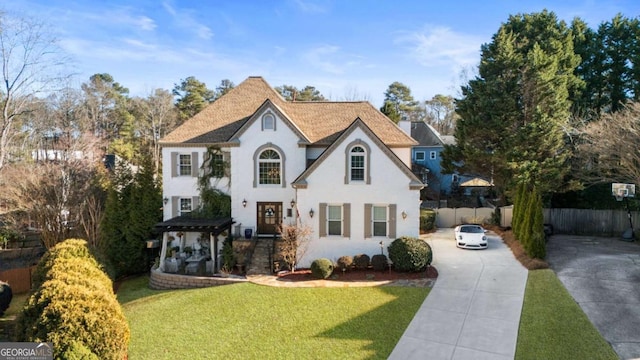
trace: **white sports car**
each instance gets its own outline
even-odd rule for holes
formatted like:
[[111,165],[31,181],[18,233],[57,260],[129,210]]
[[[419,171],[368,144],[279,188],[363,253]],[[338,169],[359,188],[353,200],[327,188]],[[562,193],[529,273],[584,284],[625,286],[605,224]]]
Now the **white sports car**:
[[460,248],[473,249],[486,249],[488,244],[486,235],[485,234],[486,232],[484,228],[478,225],[460,225],[455,228],[454,233],[455,234],[456,246]]

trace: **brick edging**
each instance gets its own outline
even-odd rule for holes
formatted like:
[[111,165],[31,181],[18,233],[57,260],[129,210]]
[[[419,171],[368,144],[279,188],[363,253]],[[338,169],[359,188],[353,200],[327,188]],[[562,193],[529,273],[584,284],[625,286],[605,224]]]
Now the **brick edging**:
[[150,270],[149,288],[157,290],[182,289],[198,288],[218,286],[238,283],[247,282],[247,278],[233,277],[201,276],[181,275],[161,272],[160,270],[155,268]]

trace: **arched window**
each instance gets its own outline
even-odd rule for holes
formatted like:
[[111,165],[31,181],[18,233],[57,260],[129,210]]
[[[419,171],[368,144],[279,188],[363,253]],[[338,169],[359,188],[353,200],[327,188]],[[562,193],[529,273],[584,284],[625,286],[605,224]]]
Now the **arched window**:
[[275,130],[275,116],[270,113],[266,113],[262,118],[262,130]]
[[258,177],[260,185],[277,185],[281,184],[281,158],[279,154],[275,150],[271,149],[266,149],[260,153],[258,160]]
[[350,168],[350,181],[364,181],[365,179],[366,164],[365,159],[365,151],[363,147],[359,146],[355,146],[351,149],[349,158]]

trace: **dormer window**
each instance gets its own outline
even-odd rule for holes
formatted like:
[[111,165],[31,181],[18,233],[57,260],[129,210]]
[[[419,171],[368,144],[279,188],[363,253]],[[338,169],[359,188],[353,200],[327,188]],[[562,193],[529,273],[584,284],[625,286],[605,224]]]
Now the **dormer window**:
[[262,116],[262,130],[275,130],[275,117],[272,113],[268,113]]

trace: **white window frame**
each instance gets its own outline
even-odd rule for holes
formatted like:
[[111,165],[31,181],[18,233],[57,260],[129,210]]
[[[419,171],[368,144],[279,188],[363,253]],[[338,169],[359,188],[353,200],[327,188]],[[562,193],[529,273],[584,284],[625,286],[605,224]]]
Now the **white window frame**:
[[437,159],[437,152],[435,151],[430,151],[430,160],[433,160]]
[[[389,221],[389,211],[388,206],[384,205],[373,205],[371,208],[372,230],[372,237],[387,237],[389,232],[388,219]],[[376,234],[376,223],[384,225],[384,234]],[[382,210],[384,214],[384,219],[376,219],[376,209]]]
[[[281,186],[283,177],[283,156],[276,150],[272,148],[267,148],[259,152],[256,167],[257,165],[258,186]],[[278,164],[278,183],[263,182],[263,179],[267,179],[267,177],[262,178],[261,168],[261,164]],[[279,157],[277,159],[273,158],[263,159],[261,157],[266,151],[271,151]]]
[[[178,159],[177,164],[177,172],[178,176],[192,176],[193,159],[191,154],[189,153],[181,153],[177,155]],[[188,160],[188,164],[186,163],[187,158]],[[184,162],[182,161],[185,160]]]
[[[350,182],[365,182],[366,178],[368,164],[367,163],[366,149],[363,146],[357,145],[351,148],[349,152],[349,178]],[[362,159],[362,167],[354,167],[354,158],[358,157]],[[354,170],[362,170],[361,178],[354,179]],[[356,151],[354,150],[359,149],[363,151]]]
[[180,216],[183,215],[191,213],[193,210],[193,199],[189,197],[181,197],[180,199],[179,197],[178,211]]
[[262,131],[269,130],[275,131],[276,127],[276,119],[273,113],[267,113],[262,116]]
[[426,156],[424,151],[417,151],[415,154],[415,160],[418,161],[424,161],[426,157]]
[[[335,205],[327,204],[327,212],[326,216],[327,222],[326,226],[327,232],[327,236],[342,236],[343,234],[344,215],[343,210],[343,204]],[[339,233],[332,233],[331,223],[336,223],[334,222],[339,222]],[[339,216],[332,218],[331,215],[331,208],[339,210]]]

